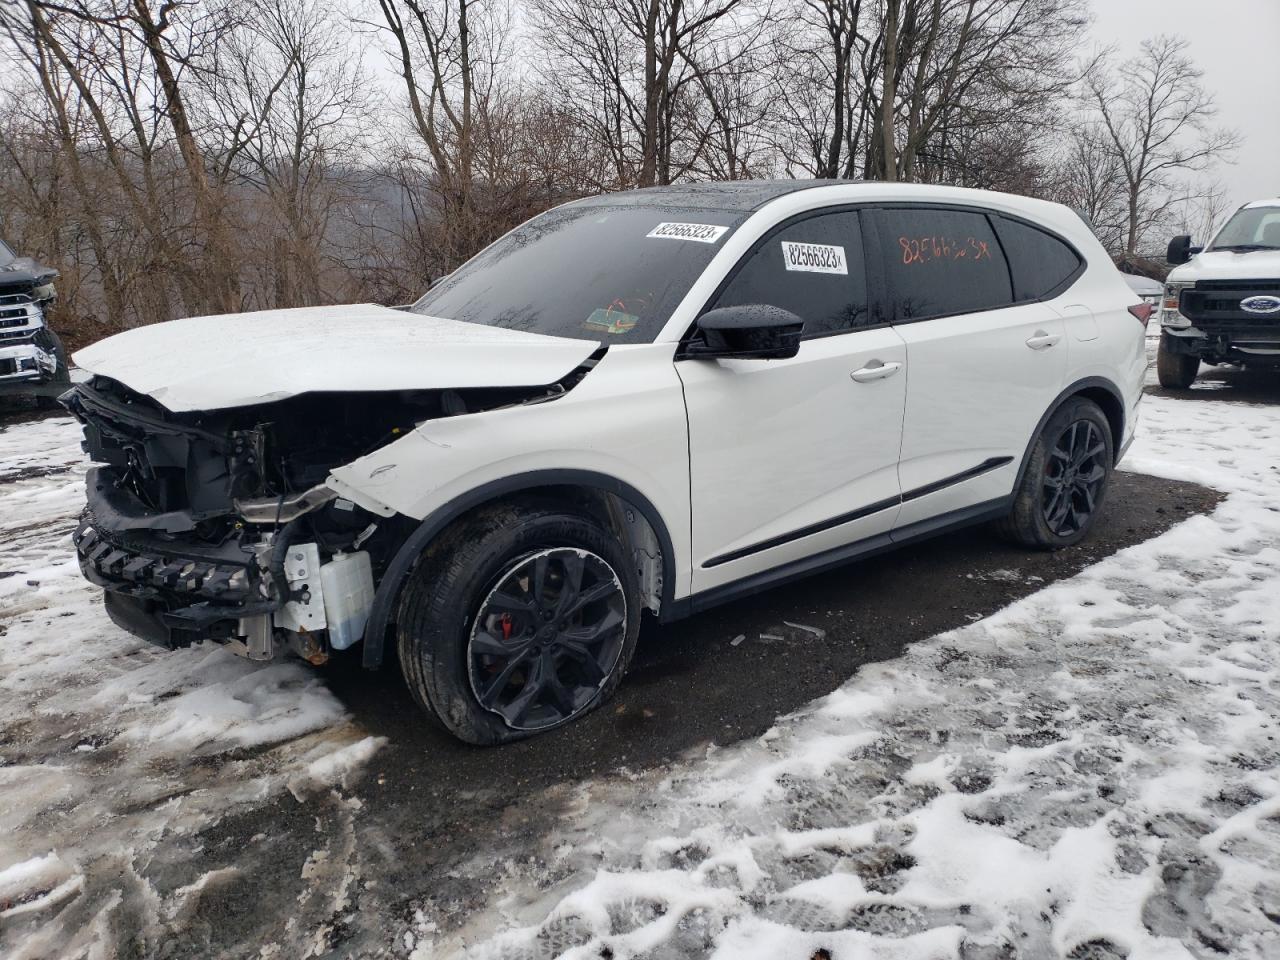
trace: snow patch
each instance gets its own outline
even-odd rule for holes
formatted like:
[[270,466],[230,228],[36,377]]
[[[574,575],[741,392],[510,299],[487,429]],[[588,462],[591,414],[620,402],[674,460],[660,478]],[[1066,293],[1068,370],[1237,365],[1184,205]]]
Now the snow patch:
[[[1280,509],[1274,500],[1280,468],[1280,420],[1273,408],[1149,398],[1126,468],[1209,484],[1229,495],[1212,515],[1196,517],[964,628],[918,643],[896,661],[866,666],[842,688],[779,722],[764,735],[640,777],[595,782],[585,803],[545,840],[553,870],[479,860],[475,868],[497,873],[501,899],[476,910],[464,929],[432,938],[432,956],[572,957],[710,956],[724,960],[809,960],[820,955],[925,960],[974,956],[1182,958],[1220,953],[1252,958],[1280,956],[1280,658]],[[1009,569],[989,576],[1012,581],[1022,575]]]

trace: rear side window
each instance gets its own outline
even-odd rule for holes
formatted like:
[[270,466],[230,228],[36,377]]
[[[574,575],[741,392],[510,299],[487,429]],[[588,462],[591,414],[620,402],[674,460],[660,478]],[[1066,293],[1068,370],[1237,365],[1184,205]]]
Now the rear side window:
[[869,324],[867,281],[857,212],[843,211],[811,217],[783,227],[747,256],[714,303],[715,308],[751,304],[769,304],[791,311],[805,321],[804,336],[814,336],[845,331]]
[[1016,301],[1040,300],[1056,295],[1066,288],[1079,271],[1082,261],[1073,249],[1061,240],[1031,225],[994,215],[994,221],[1011,268]]
[[899,319],[912,320],[974,312],[1010,305],[1013,299],[1009,268],[997,238],[984,213],[926,208],[889,208],[882,211],[887,276],[898,305]]

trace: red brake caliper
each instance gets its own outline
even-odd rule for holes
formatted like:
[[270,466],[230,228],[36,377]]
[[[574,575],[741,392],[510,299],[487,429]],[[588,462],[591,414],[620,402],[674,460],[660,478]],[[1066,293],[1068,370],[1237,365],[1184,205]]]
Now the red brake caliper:
[[500,617],[500,622],[504,641],[509,641],[513,631],[513,623],[510,613],[503,613]]

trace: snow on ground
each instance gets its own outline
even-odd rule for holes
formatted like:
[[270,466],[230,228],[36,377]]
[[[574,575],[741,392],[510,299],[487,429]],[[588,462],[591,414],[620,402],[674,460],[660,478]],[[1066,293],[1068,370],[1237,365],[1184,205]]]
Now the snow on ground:
[[[584,782],[557,830],[519,859],[499,861],[480,848],[450,879],[501,892],[455,927],[459,904],[425,901],[401,930],[388,920],[393,956],[503,958],[715,957],[724,960],[1071,958],[1280,957],[1280,685],[1275,664],[1280,632],[1280,419],[1275,408],[1234,403],[1220,390],[1214,402],[1150,397],[1126,468],[1208,484],[1228,494],[1221,506],[974,624],[916,645],[901,659],[874,665],[753,741],[710,751],[661,770]],[[163,654],[108,623],[96,590],[78,578],[67,539],[84,498],[79,433],[70,420],[51,419],[0,427],[0,957],[111,957],[113,944],[147,942],[182,957],[182,923],[238,883],[235,867],[211,868],[201,849],[211,824],[291,795],[324,810],[340,829],[306,832],[308,895],[299,898],[284,942],[262,946],[275,958],[325,954],[327,920],[350,908],[350,858],[361,804],[348,790],[380,743],[365,734],[306,665],[254,666],[215,649]],[[270,857],[272,837],[250,837]]]
[[[1197,517],[977,623],[914,646],[903,658],[862,669],[847,685],[779,723],[759,740],[717,750],[666,771],[583,784],[574,813],[528,860],[506,864],[499,898],[445,937],[423,916],[403,934],[415,957],[534,958],[714,957],[720,960],[809,960],[813,958],[1155,958],[1280,956],[1280,506],[1280,420],[1274,407],[1147,397],[1143,430],[1125,468],[1205,483],[1230,495],[1212,515]],[[476,860],[476,873],[493,871],[492,862]]]
[[213,648],[170,655],[125,634],[108,622],[97,590],[80,578],[68,540],[85,499],[79,425],[61,418],[0,427],[0,957],[19,958],[110,956],[124,922],[162,930],[189,906],[212,876],[177,890],[157,891],[139,872],[159,843],[191,836],[227,815],[290,790],[296,795],[339,786],[380,744],[360,732],[314,672],[299,662],[260,667]]

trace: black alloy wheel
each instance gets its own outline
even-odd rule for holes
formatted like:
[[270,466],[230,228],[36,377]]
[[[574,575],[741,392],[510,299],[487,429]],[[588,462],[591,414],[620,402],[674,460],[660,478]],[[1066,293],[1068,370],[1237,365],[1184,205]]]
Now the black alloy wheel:
[[1092,399],[1077,396],[1070,398],[1051,413],[1032,444],[1018,480],[1008,514],[996,523],[996,531],[1008,540],[1036,549],[1058,549],[1076,544],[1086,536],[1102,510],[1115,457],[1112,424]]
[[561,724],[591,704],[617,665],[626,640],[627,598],[617,574],[602,558],[586,550],[564,547],[540,550],[520,558],[500,575],[480,606],[469,636],[467,663],[472,692],[481,707],[498,715],[511,729],[530,732]]
[[1054,534],[1060,537],[1069,537],[1083,529],[1096,509],[1101,488],[1107,476],[1106,459],[1108,452],[1107,443],[1094,421],[1082,419],[1072,423],[1060,434],[1045,463],[1042,498],[1044,522]]

